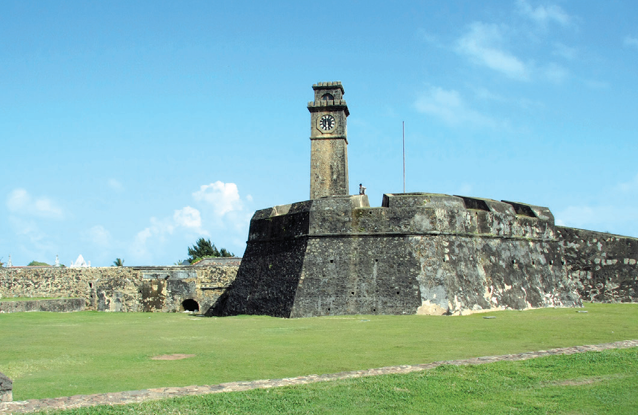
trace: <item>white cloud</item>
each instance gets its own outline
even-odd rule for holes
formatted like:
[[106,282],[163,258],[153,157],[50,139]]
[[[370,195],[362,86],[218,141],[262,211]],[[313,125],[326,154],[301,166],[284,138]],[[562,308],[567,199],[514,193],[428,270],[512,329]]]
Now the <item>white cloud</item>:
[[[194,205],[175,210],[171,216],[160,219],[154,217],[150,218],[150,225],[137,233],[130,247],[129,252],[132,261],[143,263],[154,260],[162,251],[164,246],[168,244],[168,240],[187,239],[194,235],[203,236],[214,235],[219,246],[225,247],[238,254],[242,253],[233,247],[241,248],[244,244],[251,214],[245,208],[245,204],[240,195],[236,184],[218,181],[207,185],[203,185],[192,194]],[[249,194],[244,200],[251,203],[252,198]]]
[[553,55],[561,57],[570,60],[572,60],[578,57],[578,49],[570,47],[558,42],[554,44],[554,49],[552,53]]
[[470,195],[472,191],[473,187],[472,185],[467,183],[463,183],[458,189],[457,193],[455,194],[464,195]]
[[225,215],[230,212],[243,210],[243,205],[236,184],[232,183],[224,183],[220,181],[217,181],[208,185],[201,185],[199,191],[193,193],[193,196],[196,201],[206,201],[213,209],[215,214],[220,217]]
[[45,235],[43,232],[41,232],[37,224],[32,220],[27,220],[13,216],[9,216],[9,220],[14,230],[17,235],[24,235],[29,237],[32,242],[37,241],[44,239]]
[[56,205],[53,201],[45,197],[34,199],[25,189],[16,189],[10,193],[7,202],[7,208],[13,213],[21,215],[29,215],[47,218],[61,219],[63,215],[62,209]]
[[592,89],[597,89],[597,90],[609,88],[609,83],[604,81],[590,80],[582,80],[585,86],[586,86]]
[[112,178],[108,180],[107,183],[110,188],[114,190],[119,191],[123,190],[123,186],[120,182],[115,179]]
[[608,232],[623,235],[634,235],[638,230],[635,225],[635,217],[638,216],[638,209],[631,206],[569,206],[562,210],[555,213],[556,224],[562,226],[566,226],[603,232]]
[[518,0],[517,5],[519,13],[535,22],[539,25],[545,27],[550,23],[553,22],[557,23],[562,26],[570,26],[573,22],[573,18],[566,13],[558,6],[553,4],[545,5],[541,5],[534,8],[525,0]]
[[92,227],[85,232],[85,237],[93,243],[98,246],[104,248],[109,246],[111,242],[111,236],[109,231],[105,229],[102,225],[97,225]]
[[454,125],[468,123],[474,125],[495,127],[498,123],[486,116],[468,107],[458,92],[454,90],[446,90],[439,87],[431,87],[416,100],[415,105],[417,111],[434,116],[449,124]]
[[556,223],[559,225],[587,229],[596,231],[607,232],[623,235],[638,236],[638,226],[635,219],[638,215],[638,208],[633,200],[638,193],[638,174],[628,181],[620,183],[610,188],[611,191],[605,196],[606,205],[591,205],[569,206],[555,213]]
[[556,224],[560,226],[582,227],[587,224],[591,224],[596,219],[597,215],[594,209],[588,206],[570,206],[556,214]]
[[562,66],[554,63],[549,63],[551,64],[546,65],[542,72],[545,77],[550,81],[554,83],[559,84],[566,80],[569,76],[568,70]]
[[201,225],[201,214],[197,209],[187,206],[182,209],[175,211],[173,217],[176,225],[200,231]]
[[502,95],[493,92],[483,87],[472,87],[475,99],[482,101],[491,101],[501,103],[509,104],[513,104],[525,109],[536,108],[544,108],[544,104],[539,101],[535,101],[524,98],[510,97],[506,97]]
[[430,33],[429,33],[422,29],[418,29],[417,34],[417,36],[427,43],[428,43],[436,47],[443,47],[443,43],[440,41],[438,37]]
[[38,225],[33,219],[29,219],[13,216],[9,216],[9,223],[16,234],[15,247],[22,251],[24,256],[28,256],[32,259],[42,258],[46,258],[55,252],[55,245],[51,240],[46,233],[41,230]]
[[638,48],[638,38],[630,36],[626,36],[624,39],[624,46]]
[[174,211],[173,216],[162,219],[158,219],[154,217],[150,218],[151,225],[137,233],[134,241],[131,247],[131,253],[136,257],[146,259],[150,259],[147,244],[150,241],[163,243],[166,239],[167,235],[172,235],[180,231],[193,232],[199,235],[207,236],[210,234],[201,227],[202,223],[200,211],[187,205],[186,207]]
[[153,231],[151,227],[149,227],[139,232],[138,232],[132,245],[130,250],[132,254],[139,259],[143,258],[147,258],[149,255],[146,244],[148,239],[153,235]]
[[487,24],[480,22],[475,22],[470,25],[469,31],[457,41],[456,48],[457,53],[463,54],[477,64],[484,66],[501,73],[513,79],[522,80],[527,80],[529,77],[529,69],[522,61],[512,54],[502,49],[505,38],[503,30],[500,26],[493,24]]
[[628,182],[621,183],[618,185],[618,189],[622,192],[625,193],[638,191],[638,175],[636,175],[633,179]]

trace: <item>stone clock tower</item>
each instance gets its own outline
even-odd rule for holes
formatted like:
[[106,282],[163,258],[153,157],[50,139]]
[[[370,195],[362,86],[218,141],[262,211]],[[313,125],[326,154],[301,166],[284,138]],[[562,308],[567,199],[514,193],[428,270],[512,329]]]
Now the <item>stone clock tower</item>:
[[326,196],[349,195],[348,165],[347,156],[347,118],[349,111],[346,102],[343,98],[344,91],[341,81],[335,82],[323,82],[313,85],[314,95],[314,101],[308,102],[308,109],[311,115],[311,162],[310,199],[316,199]]

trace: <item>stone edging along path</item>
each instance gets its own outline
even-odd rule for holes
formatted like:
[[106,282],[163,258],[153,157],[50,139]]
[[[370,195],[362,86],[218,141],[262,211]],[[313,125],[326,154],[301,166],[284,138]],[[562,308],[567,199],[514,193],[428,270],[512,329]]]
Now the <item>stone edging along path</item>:
[[559,348],[524,353],[481,357],[457,360],[441,361],[424,364],[395,366],[330,374],[301,376],[292,378],[222,383],[217,385],[174,387],[169,387],[101,394],[85,395],[45,399],[0,403],[0,414],[15,414],[58,409],[67,409],[100,405],[117,405],[134,403],[193,395],[243,391],[258,389],[307,384],[319,382],[388,374],[402,374],[430,369],[443,365],[473,365],[504,361],[517,361],[553,355],[569,355],[577,353],[614,349],[638,347],[638,340],[628,340],[609,343]]

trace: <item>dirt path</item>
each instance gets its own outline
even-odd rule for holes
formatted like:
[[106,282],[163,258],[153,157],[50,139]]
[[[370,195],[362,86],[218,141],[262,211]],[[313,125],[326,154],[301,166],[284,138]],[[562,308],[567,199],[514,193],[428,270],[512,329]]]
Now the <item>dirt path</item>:
[[627,340],[617,342],[592,345],[569,347],[515,354],[481,357],[448,361],[441,361],[425,364],[396,366],[331,374],[302,376],[293,378],[239,382],[231,382],[214,385],[159,388],[111,393],[87,395],[79,395],[67,397],[0,403],[0,414],[16,414],[55,409],[66,409],[99,405],[118,405],[185,396],[216,393],[243,391],[254,389],[298,385],[342,379],[389,374],[400,374],[431,369],[441,365],[472,365],[490,363],[500,361],[517,361],[552,355],[568,355],[578,353],[611,349],[638,347],[638,340]]

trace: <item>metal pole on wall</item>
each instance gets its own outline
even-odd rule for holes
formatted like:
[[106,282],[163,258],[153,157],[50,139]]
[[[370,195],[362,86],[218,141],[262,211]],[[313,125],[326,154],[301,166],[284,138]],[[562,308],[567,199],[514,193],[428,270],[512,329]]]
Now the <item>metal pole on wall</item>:
[[403,134],[403,193],[405,193],[405,123],[403,120],[402,124]]

